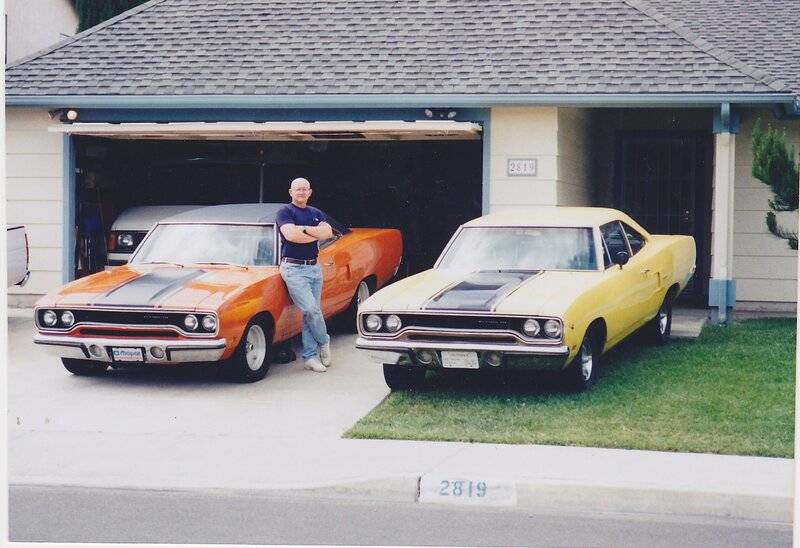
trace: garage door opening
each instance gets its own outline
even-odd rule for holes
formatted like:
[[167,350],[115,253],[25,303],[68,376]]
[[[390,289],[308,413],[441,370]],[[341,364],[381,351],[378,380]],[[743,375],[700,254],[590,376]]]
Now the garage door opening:
[[115,218],[129,207],[144,205],[206,205],[263,202],[288,203],[288,185],[293,178],[301,176],[310,179],[314,193],[311,203],[350,227],[393,227],[401,229],[404,239],[403,276],[430,268],[458,225],[482,214],[482,143],[480,138],[450,140],[362,140],[348,132],[338,137],[329,133],[301,141],[208,141],[169,139],[124,139],[78,135],[74,136],[76,155],[76,278],[103,269],[107,258],[106,237]]

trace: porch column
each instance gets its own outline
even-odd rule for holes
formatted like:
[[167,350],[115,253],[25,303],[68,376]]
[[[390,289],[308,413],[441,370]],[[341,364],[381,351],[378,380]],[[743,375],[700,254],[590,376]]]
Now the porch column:
[[715,147],[713,185],[712,240],[712,253],[711,278],[709,282],[709,303],[712,321],[720,323],[730,323],[732,319],[732,311],[736,300],[733,270],[734,187],[735,163],[735,135],[738,130],[738,117],[732,111],[730,104],[726,103],[721,105],[715,114],[714,121]]

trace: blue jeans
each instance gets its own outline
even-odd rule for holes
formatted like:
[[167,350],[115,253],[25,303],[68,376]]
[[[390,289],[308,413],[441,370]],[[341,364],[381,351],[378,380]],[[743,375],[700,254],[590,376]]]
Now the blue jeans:
[[319,264],[313,265],[301,265],[286,263],[281,263],[280,272],[293,302],[303,313],[303,322],[302,337],[303,349],[302,356],[304,360],[311,358],[317,354],[318,346],[329,342],[330,338],[327,333],[324,318],[320,306],[322,283],[322,273]]

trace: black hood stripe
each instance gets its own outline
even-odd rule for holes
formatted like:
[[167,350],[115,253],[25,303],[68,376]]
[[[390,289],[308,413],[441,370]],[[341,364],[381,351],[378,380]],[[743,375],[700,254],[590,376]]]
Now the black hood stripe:
[[153,306],[183,288],[187,282],[198,278],[207,272],[203,270],[193,269],[182,269],[178,270],[166,269],[160,269],[129,281],[113,289],[93,302],[92,304],[98,306],[112,305]]
[[472,311],[493,311],[503,299],[531,278],[541,273],[542,271],[524,272],[483,271],[472,273],[463,280],[451,286],[430,299],[422,308],[426,310]]

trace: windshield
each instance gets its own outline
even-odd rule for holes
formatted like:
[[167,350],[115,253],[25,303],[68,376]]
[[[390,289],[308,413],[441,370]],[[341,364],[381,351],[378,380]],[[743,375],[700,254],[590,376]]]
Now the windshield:
[[162,224],[155,227],[152,233],[142,244],[132,261],[133,264],[156,263],[216,263],[252,266],[273,265],[275,260],[274,253],[274,226],[206,224]]
[[463,229],[442,258],[438,268],[470,271],[501,270],[597,270],[594,241],[591,228],[545,227],[468,227]]

